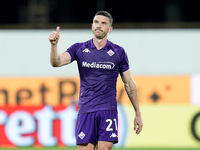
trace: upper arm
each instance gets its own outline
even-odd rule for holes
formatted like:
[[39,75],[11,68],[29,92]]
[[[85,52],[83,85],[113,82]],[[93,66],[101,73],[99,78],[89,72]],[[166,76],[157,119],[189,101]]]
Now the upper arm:
[[123,71],[125,72],[120,73],[122,80],[124,83],[124,84],[128,84],[132,82],[133,82],[132,76],[131,75],[130,70],[126,70],[128,71]]
[[61,66],[69,64],[71,61],[71,57],[69,53],[68,52],[64,52],[60,54],[59,57],[60,61],[60,65],[58,66]]

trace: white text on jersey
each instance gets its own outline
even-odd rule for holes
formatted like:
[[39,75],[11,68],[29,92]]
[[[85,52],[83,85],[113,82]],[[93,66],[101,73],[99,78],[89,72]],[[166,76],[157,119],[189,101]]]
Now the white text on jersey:
[[111,62],[94,62],[90,63],[86,62],[83,61],[82,63],[82,67],[93,68],[108,69],[109,69],[109,70],[114,68],[115,64]]

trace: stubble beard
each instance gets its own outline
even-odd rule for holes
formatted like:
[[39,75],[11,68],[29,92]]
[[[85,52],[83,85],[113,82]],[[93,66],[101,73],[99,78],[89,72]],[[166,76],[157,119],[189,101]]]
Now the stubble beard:
[[97,33],[96,35],[94,30],[93,32],[94,36],[98,39],[103,39],[107,34],[107,32],[102,32],[102,33],[97,35]]

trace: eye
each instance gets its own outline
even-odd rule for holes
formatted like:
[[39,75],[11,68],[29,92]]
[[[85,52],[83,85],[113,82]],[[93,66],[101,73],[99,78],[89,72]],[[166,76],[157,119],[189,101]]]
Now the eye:
[[98,23],[97,19],[96,21],[95,19],[94,23]]

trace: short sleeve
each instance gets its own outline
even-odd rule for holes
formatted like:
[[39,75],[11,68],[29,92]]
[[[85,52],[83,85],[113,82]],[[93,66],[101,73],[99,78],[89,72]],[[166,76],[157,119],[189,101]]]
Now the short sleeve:
[[120,58],[119,71],[120,72],[124,72],[128,70],[129,68],[129,62],[127,54],[123,48],[120,55]]
[[77,54],[76,56],[77,52],[78,48],[79,50],[80,44],[81,43],[76,43],[74,44],[67,49],[66,52],[68,52],[70,54],[71,58],[71,62],[74,62],[72,61],[77,60]]

